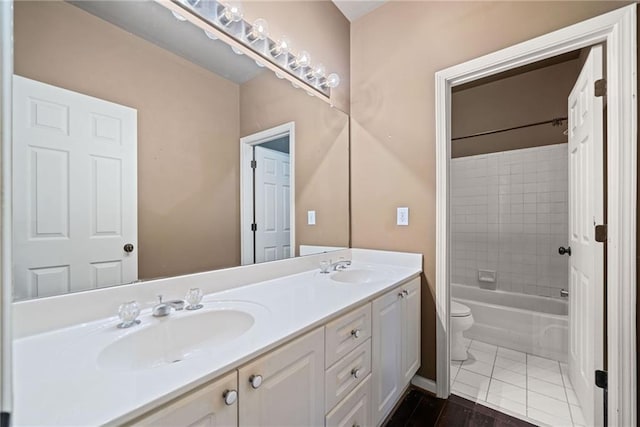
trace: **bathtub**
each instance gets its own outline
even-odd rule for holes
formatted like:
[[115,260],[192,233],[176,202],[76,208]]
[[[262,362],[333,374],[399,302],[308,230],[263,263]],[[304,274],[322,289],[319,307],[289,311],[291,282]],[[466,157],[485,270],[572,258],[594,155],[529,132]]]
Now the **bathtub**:
[[458,284],[451,284],[451,295],[453,299],[469,307],[474,319],[474,325],[464,333],[466,337],[524,352],[565,362],[567,361],[568,347],[568,301],[530,295],[494,290],[489,290]]

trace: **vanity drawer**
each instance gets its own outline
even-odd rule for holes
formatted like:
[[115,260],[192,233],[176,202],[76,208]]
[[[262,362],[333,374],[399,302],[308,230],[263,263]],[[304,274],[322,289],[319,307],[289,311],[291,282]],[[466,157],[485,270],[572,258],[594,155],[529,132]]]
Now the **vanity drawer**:
[[370,382],[371,375],[368,375],[343,401],[326,416],[326,427],[344,427],[359,426],[363,427],[370,426],[371,411],[370,409],[371,399],[370,394],[371,380]]
[[367,304],[354,310],[331,322],[326,325],[325,342],[325,367],[328,368],[359,345],[371,337],[371,304]]
[[325,402],[327,412],[331,409],[368,376],[371,371],[371,339],[367,340],[326,371],[325,376]]

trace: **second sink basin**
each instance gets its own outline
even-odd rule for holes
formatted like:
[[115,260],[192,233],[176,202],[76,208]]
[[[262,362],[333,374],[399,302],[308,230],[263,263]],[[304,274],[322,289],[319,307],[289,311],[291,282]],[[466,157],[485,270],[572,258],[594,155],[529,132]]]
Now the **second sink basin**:
[[224,308],[205,308],[198,312],[183,312],[173,313],[166,318],[156,319],[149,317],[147,321],[152,323],[147,325],[143,324],[110,344],[101,351],[98,357],[98,364],[101,368],[122,371],[146,369],[169,364],[181,362],[208,347],[214,346],[218,347],[243,335],[255,324],[255,317],[250,313],[240,309],[226,307]]
[[368,283],[379,280],[384,278],[382,273],[377,271],[365,269],[348,269],[346,270],[339,271],[329,276],[332,280],[343,283],[352,283],[357,284]]

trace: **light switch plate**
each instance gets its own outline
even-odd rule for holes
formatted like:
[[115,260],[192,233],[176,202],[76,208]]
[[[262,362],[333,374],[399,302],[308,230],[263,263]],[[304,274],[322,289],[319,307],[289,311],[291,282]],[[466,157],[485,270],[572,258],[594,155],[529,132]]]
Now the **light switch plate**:
[[402,225],[404,226],[409,225],[409,208],[407,207],[398,207],[397,210],[397,225]]
[[315,225],[316,223],[316,212],[312,210],[313,211],[308,211],[308,225]]

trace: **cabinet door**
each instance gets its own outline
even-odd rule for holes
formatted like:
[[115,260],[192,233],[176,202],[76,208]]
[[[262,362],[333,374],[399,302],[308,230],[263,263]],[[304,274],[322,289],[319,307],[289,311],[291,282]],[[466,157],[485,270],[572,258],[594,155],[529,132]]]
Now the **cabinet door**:
[[409,383],[417,371],[420,365],[420,347],[421,343],[420,336],[420,309],[421,307],[420,280],[419,276],[400,288],[405,291],[405,296],[402,300],[402,381],[403,387]]
[[[156,410],[150,415],[145,416],[131,424],[135,426],[174,427],[178,426],[199,427],[237,427],[238,416],[237,409],[237,372],[235,371],[178,399]],[[235,392],[235,399],[225,393]],[[224,401],[226,395],[229,405]]]
[[239,426],[324,426],[324,328],[321,327],[275,350],[243,367],[239,371],[239,386],[241,398],[239,417]]
[[397,288],[372,302],[372,424],[379,425],[394,406],[402,390],[401,378],[400,374],[402,365],[401,356],[402,296],[401,288]]

